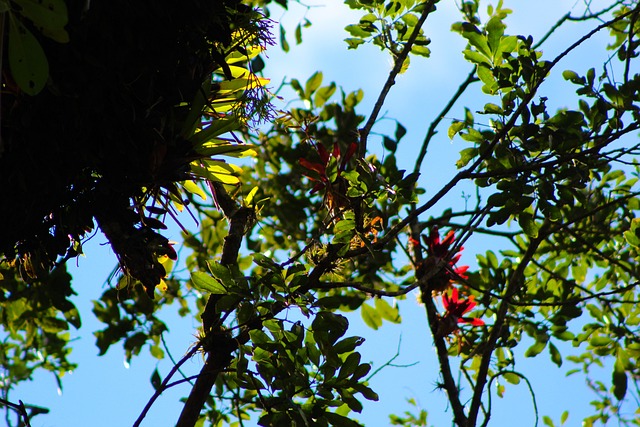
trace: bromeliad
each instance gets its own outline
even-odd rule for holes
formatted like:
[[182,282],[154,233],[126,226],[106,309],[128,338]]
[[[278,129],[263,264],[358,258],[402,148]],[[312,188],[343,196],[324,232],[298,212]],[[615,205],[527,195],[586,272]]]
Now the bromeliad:
[[[421,277],[429,273],[434,268],[440,269],[428,280],[427,289],[436,293],[443,292],[453,283],[460,280],[469,278],[465,274],[469,267],[465,266],[456,267],[455,264],[459,261],[463,247],[461,247],[454,252],[451,249],[455,242],[455,234],[454,230],[449,231],[443,240],[440,239],[438,227],[434,226],[431,230],[429,236],[422,235],[422,239],[426,246],[427,257],[417,268],[417,276]],[[415,248],[421,246],[412,239],[412,246]]]
[[469,324],[473,326],[482,326],[485,324],[482,319],[471,317],[465,317],[464,315],[471,311],[476,305],[473,295],[465,299],[459,297],[458,289],[454,287],[450,295],[446,292],[442,296],[443,305],[446,311],[444,315],[439,319],[438,332],[439,336],[447,336],[459,329],[459,324]]
[[348,207],[348,199],[346,195],[347,189],[347,182],[341,175],[346,169],[347,164],[357,149],[357,145],[354,141],[343,154],[337,143],[330,154],[322,144],[316,144],[316,150],[320,158],[320,162],[313,162],[303,158],[299,159],[299,164],[310,172],[310,174],[304,174],[307,178],[316,183],[309,193],[313,194],[324,189],[324,202],[328,210],[335,215],[343,208]]

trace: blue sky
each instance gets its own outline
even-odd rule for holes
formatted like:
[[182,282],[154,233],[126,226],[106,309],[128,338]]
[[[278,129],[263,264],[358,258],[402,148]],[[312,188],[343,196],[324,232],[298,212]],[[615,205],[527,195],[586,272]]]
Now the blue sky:
[[[81,311],[83,327],[74,334],[76,339],[71,357],[80,367],[63,379],[64,391],[59,396],[54,378],[48,374],[38,374],[33,381],[14,390],[10,397],[50,408],[51,414],[34,417],[33,427],[131,426],[153,392],[149,379],[155,366],[164,376],[172,366],[168,358],[159,363],[146,354],[134,358],[130,366],[125,366],[122,348],[115,345],[104,357],[98,357],[92,332],[101,327],[91,312],[91,300],[97,299],[104,290],[104,281],[117,262],[99,233],[85,247],[87,256],[69,264],[78,296],[74,299]],[[282,79],[295,77],[303,82],[316,70],[323,70],[325,84],[334,81],[347,92],[361,88],[366,92],[359,113],[367,115],[391,67],[389,56],[373,46],[363,46],[355,51],[346,51],[344,26],[358,21],[360,16],[336,1],[309,0],[316,6],[306,13],[313,25],[303,31],[303,45],[293,44],[293,29],[304,13],[304,8],[293,4],[287,14],[275,8],[271,18],[282,19],[290,34],[291,53],[285,54],[275,46],[269,51],[265,73],[277,85]],[[374,369],[393,357],[401,340],[400,355],[394,363],[412,367],[388,367],[373,378],[370,385],[380,394],[380,402],[365,404],[364,414],[356,416],[368,426],[388,425],[387,413],[407,411],[406,398],[415,398],[429,413],[429,421],[435,425],[449,425],[451,418],[444,394],[434,390],[438,375],[438,369],[423,309],[411,294],[401,305],[402,325],[385,324],[379,331],[373,331],[362,324],[357,313],[349,316],[352,327],[348,334],[367,338],[361,349],[363,360],[373,361]],[[460,53],[466,43],[448,29],[457,18],[453,2],[441,2],[439,10],[427,23],[425,31],[432,40],[430,59],[414,58],[407,73],[399,77],[383,110],[387,117],[400,120],[408,131],[399,150],[405,168],[411,169],[428,125],[471,69]],[[548,415],[557,421],[565,408],[570,410],[569,425],[576,425],[583,416],[590,414],[588,402],[594,398],[579,376],[564,378],[566,364],[558,370],[545,353],[534,359],[518,358],[516,368],[529,376],[535,391],[540,415]],[[422,171],[421,181],[431,195],[455,173],[455,162],[465,143],[458,139],[450,141],[445,134],[451,118],[461,117],[464,104],[476,111],[490,98],[486,96],[474,96],[457,105],[442,123]],[[554,0],[530,1],[504,1],[515,12],[507,21],[507,32],[532,35],[537,39],[557,19],[571,9],[582,10],[582,2]],[[572,55],[557,69],[541,92],[549,94],[554,107],[574,107],[573,87],[562,82],[561,70],[572,69],[581,73],[604,62],[607,39],[603,33]],[[534,425],[534,414],[528,390],[522,385],[508,387],[505,399],[494,398],[493,425]],[[144,426],[174,425],[181,408],[178,398],[188,395],[188,385],[166,391],[145,419]],[[198,326],[197,319],[181,319],[167,312],[170,332],[167,336],[169,347],[176,358],[180,358],[194,341]],[[554,36],[543,50],[548,60],[589,29],[575,23]],[[461,264],[475,265],[474,254],[497,248],[472,238],[466,245]],[[459,187],[432,211],[435,215],[449,204],[461,206],[464,187]],[[382,120],[373,131],[392,134],[396,126],[393,120]],[[196,357],[187,363],[186,370],[195,373],[200,369],[201,359]],[[381,155],[381,142],[373,136],[370,146]],[[179,230],[174,226],[168,238],[179,240]],[[611,371],[603,370],[603,379],[608,383]],[[592,8],[605,3],[593,1]],[[571,351],[566,345],[560,351]]]

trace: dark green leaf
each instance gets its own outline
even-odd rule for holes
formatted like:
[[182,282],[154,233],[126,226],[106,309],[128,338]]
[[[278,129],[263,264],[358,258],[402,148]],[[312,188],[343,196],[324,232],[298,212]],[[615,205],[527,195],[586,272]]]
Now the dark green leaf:
[[327,412],[323,415],[331,425],[338,427],[362,427],[362,425],[357,422],[352,420],[347,417],[340,415],[336,413]]
[[549,349],[552,362],[558,366],[558,367],[562,366],[563,361],[561,355],[559,351],[553,343],[549,343]]
[[15,17],[9,13],[9,27],[8,56],[11,73],[15,81],[24,92],[32,96],[38,94],[44,87],[47,81],[49,73],[48,61],[40,44],[31,32]]
[[150,381],[155,391],[160,391],[162,387],[162,380],[158,371],[156,367],[153,372],[152,377],[151,375]]
[[617,400],[621,400],[625,397],[627,390],[627,377],[623,362],[618,357],[614,364],[612,376],[613,389],[613,393]]
[[524,355],[526,357],[534,357],[541,353],[543,351],[547,344],[547,342],[539,341],[538,341],[531,346],[527,349]]

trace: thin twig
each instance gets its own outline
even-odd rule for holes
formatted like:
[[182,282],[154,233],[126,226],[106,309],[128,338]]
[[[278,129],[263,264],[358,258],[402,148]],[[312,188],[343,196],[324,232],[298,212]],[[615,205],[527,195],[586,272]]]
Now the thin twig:
[[367,150],[367,140],[370,132],[378,116],[388,94],[391,88],[395,83],[395,79],[399,73],[418,36],[422,26],[431,12],[435,10],[434,5],[437,0],[429,0],[424,3],[424,8],[409,38],[405,44],[402,50],[395,59],[394,66],[390,72],[388,77],[380,93],[368,120],[363,128],[360,129],[360,142],[358,150],[358,157],[364,158]]
[[162,393],[168,386],[169,382],[171,379],[184,363],[192,357],[199,351],[202,344],[203,343],[199,342],[177,363],[173,366],[166,378],[162,381],[161,385],[157,388],[153,395],[147,403],[143,409],[141,413],[134,423],[132,427],[139,427],[149,411],[155,402]]
[[458,88],[456,92],[436,118],[431,122],[424,140],[414,167],[414,174],[420,171],[422,163],[426,155],[430,143],[433,137],[437,133],[436,128],[448,113],[460,97],[463,94],[470,84],[478,80],[475,76],[476,71],[475,66],[470,72],[467,77]]
[[[509,373],[517,376],[525,381],[529,390],[530,394],[532,398],[532,403],[534,411],[535,417],[535,422],[534,427],[537,427],[539,422],[539,413],[535,395],[533,388],[530,382],[526,376],[516,371],[502,370],[491,377],[487,386],[488,389],[490,390],[493,380],[502,375]],[[486,427],[489,421],[491,413],[491,394],[489,391],[488,398],[489,401],[488,406],[488,412],[483,423],[481,427]]]
[[365,382],[369,382],[372,378],[385,368],[388,367],[404,367],[402,368],[411,367],[416,365],[420,362],[415,362],[410,364],[400,365],[393,364],[393,361],[400,356],[400,351],[402,339],[402,336],[400,336],[399,339],[396,352],[391,358],[382,365],[372,372],[365,380]]

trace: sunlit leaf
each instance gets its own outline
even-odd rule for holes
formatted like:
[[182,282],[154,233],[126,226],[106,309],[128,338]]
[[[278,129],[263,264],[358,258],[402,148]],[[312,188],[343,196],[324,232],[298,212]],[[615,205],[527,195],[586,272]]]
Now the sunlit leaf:
[[218,281],[211,276],[206,273],[198,271],[191,272],[191,282],[196,289],[202,292],[214,294],[226,294],[228,293],[225,287]]
[[184,188],[184,189],[193,194],[199,195],[202,200],[206,200],[207,198],[205,191],[193,181],[185,181],[181,184]]
[[368,304],[363,304],[361,307],[361,315],[366,325],[375,330],[376,330],[382,326],[382,317],[379,312]]

